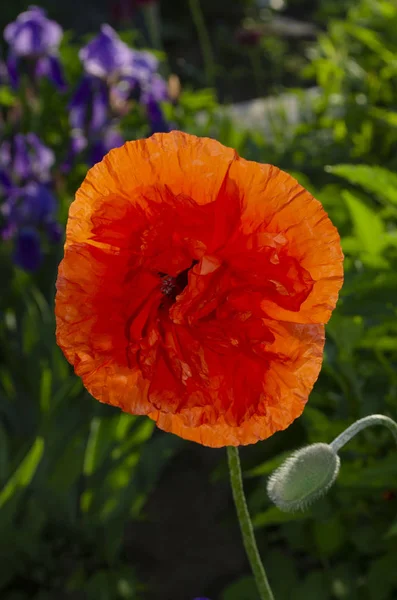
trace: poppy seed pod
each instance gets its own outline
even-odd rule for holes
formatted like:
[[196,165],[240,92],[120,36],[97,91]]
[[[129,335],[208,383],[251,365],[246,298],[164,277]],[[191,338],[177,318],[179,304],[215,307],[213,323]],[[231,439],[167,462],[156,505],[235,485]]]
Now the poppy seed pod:
[[339,457],[329,444],[317,443],[300,449],[292,454],[270,477],[267,486],[268,496],[282,511],[291,512],[304,509],[320,497],[325,494],[334,482],[338,474],[340,466],[340,461]]

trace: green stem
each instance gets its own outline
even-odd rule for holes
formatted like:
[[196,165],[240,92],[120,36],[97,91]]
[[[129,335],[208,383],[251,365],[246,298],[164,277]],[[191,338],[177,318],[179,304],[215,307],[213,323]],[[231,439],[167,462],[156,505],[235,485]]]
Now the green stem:
[[376,425],[383,425],[389,428],[393,435],[397,444],[397,423],[390,418],[386,416],[378,414],[374,414],[360,419],[354,423],[338,436],[330,445],[335,452],[336,453],[360,431],[369,426]]
[[243,487],[242,474],[238,449],[234,447],[228,447],[227,450],[230,476],[232,491],[245,549],[254,575],[259,594],[260,600],[274,600],[274,598],[259,553],[247,505]]
[[202,55],[203,58],[207,81],[210,86],[215,86],[214,59],[210,37],[206,25],[200,2],[200,0],[189,0],[189,5],[193,21],[196,28]]
[[160,14],[160,10],[159,3],[153,2],[143,6],[143,11],[144,17],[148,31],[152,48],[158,50],[162,50],[161,22]]

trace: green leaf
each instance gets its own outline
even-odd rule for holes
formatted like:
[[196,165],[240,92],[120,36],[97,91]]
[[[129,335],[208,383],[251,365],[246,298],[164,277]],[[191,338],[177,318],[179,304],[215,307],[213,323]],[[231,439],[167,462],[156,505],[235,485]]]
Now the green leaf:
[[179,100],[179,105],[193,112],[203,110],[212,110],[217,106],[215,94],[213,90],[206,88],[208,89],[194,90],[194,91],[186,89],[183,92]]
[[[397,463],[395,453],[383,459],[377,458],[373,466],[361,468],[359,464],[352,462],[344,464],[342,456],[342,465],[338,479],[338,486],[349,488],[388,488],[391,481],[395,481],[397,477]],[[393,443],[391,438],[391,444]]]
[[397,520],[396,520],[389,529],[386,534],[386,537],[393,537],[393,536],[397,535]]
[[0,106],[9,107],[13,106],[16,102],[16,98],[12,92],[8,87],[4,86],[0,86]]
[[299,512],[291,513],[284,512],[275,506],[272,506],[265,511],[255,515],[252,520],[254,528],[257,529],[270,525],[274,525],[278,524],[285,523],[292,521],[301,520],[307,518],[310,513],[306,512],[306,513]]
[[381,120],[391,127],[397,127],[397,112],[392,111],[380,108],[372,108],[370,111],[370,115]]
[[330,421],[329,417],[321,410],[312,405],[307,405],[302,416],[302,421],[307,432],[308,441],[311,443],[315,443],[321,441],[325,443],[330,443],[334,437],[335,437],[350,423],[336,420]]
[[328,325],[327,330],[328,334],[330,334],[336,344],[344,354],[346,356],[351,354],[356,346],[358,345],[364,334],[365,330],[365,325],[364,320],[361,316],[349,317],[345,317],[339,314],[335,314]]
[[344,28],[347,32],[358,40],[374,53],[387,63],[395,61],[397,56],[386,47],[380,35],[376,32],[368,28],[362,27],[351,22],[349,22],[344,24]]
[[292,556],[284,551],[278,550],[274,550],[266,554],[266,567],[271,587],[277,600],[290,600],[295,597],[290,593],[296,590],[298,582],[298,578],[295,560]]
[[357,568],[353,561],[351,562],[347,562],[334,566],[330,575],[332,581],[330,586],[335,598],[339,600],[362,600],[362,590],[357,592],[357,581],[358,577]]
[[350,281],[347,278],[344,286],[343,311],[345,315],[355,316],[359,314],[364,317],[370,318],[372,322],[376,319],[381,325],[388,316],[395,318],[396,312],[395,303],[397,284],[397,274],[392,271],[381,271],[376,268],[368,268],[361,274]]
[[342,524],[341,519],[337,517],[334,517],[326,521],[315,521],[313,525],[315,541],[321,555],[326,557],[330,557],[337,553],[338,551],[344,544],[346,539],[346,532]]
[[310,573],[304,580],[294,591],[293,600],[320,600],[328,600],[331,596],[327,579],[324,573],[318,570]]
[[3,484],[6,478],[8,473],[9,463],[9,450],[8,445],[9,443],[7,434],[5,429],[0,421],[0,484]]
[[274,470],[279,467],[290,454],[291,452],[287,451],[280,454],[273,458],[269,459],[258,465],[244,472],[244,478],[252,478],[270,474]]
[[40,406],[43,413],[47,413],[50,409],[51,396],[52,384],[52,371],[47,367],[42,369],[41,375],[40,390]]
[[[101,418],[95,417],[92,421],[84,459],[84,475],[89,478],[87,488],[81,498],[81,509],[86,512],[93,507],[95,496],[99,499],[98,488],[99,481],[112,481],[116,487],[124,487],[133,475],[133,469],[138,461],[139,455],[138,448],[151,437],[155,425],[152,420],[142,417],[135,417],[129,414],[119,413],[110,418]],[[107,500],[108,506],[115,504],[114,500]]]
[[[114,427],[114,420],[101,419],[97,417],[94,417],[91,422],[89,435],[85,451],[83,471],[86,476],[91,475],[96,469],[103,455],[100,457],[98,456],[99,452],[107,452],[109,445],[113,442],[111,435],[109,437],[109,423]],[[101,439],[101,430],[105,429],[106,427],[105,439]],[[103,445],[99,444],[102,440]]]
[[384,556],[376,560],[371,564],[368,576],[368,589],[371,600],[389,600],[396,597],[397,589],[397,572],[394,552],[393,554],[384,555]]
[[[340,164],[326,167],[326,171],[343,178],[353,184],[357,184],[367,191],[374,194],[382,200],[390,203],[397,204],[397,174],[378,166],[360,165]],[[396,126],[397,124],[397,112],[396,114]]]
[[355,234],[360,242],[361,251],[360,256],[363,261],[367,262],[373,266],[387,266],[387,262],[381,256],[385,243],[384,237],[385,230],[384,225],[382,220],[371,207],[370,207],[356,194],[347,190],[343,190],[342,195],[346,203],[349,210]]
[[87,600],[113,600],[115,591],[114,587],[114,583],[112,580],[111,573],[104,571],[99,571],[92,576],[86,584],[85,589],[87,596]]
[[257,586],[253,577],[251,576],[247,576],[241,578],[227,587],[224,591],[221,597],[221,600],[257,600],[258,596]]
[[11,476],[0,493],[0,508],[15,494],[18,489],[27,487],[31,481],[35,473],[44,451],[44,438],[38,437],[29,451],[21,463]]

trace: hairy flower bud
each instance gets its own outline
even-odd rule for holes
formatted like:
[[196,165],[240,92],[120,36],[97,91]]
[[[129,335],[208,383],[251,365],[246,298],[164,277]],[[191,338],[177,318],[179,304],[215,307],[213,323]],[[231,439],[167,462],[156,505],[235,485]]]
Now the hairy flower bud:
[[323,443],[317,443],[300,449],[292,454],[271,476],[268,481],[267,489],[270,499],[283,511],[291,511],[302,510],[328,491],[338,475],[340,464],[340,459],[330,445]]

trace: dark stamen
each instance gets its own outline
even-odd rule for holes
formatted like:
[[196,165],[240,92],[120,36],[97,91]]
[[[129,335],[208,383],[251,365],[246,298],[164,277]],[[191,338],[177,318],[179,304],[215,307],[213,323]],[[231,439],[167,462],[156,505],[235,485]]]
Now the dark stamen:
[[161,285],[161,290],[164,295],[168,297],[174,302],[175,302],[177,296],[181,294],[186,287],[188,283],[188,273],[193,266],[200,261],[193,260],[191,266],[183,271],[176,276],[178,277],[173,277],[165,273],[159,272],[159,275],[162,280]]

